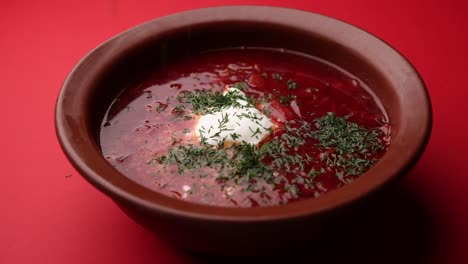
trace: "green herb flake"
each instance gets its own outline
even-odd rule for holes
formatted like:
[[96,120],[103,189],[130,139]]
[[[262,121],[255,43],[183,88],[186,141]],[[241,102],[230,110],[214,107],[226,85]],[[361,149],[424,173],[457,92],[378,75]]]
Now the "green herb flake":
[[272,76],[272,78],[278,81],[284,80],[283,79],[282,75],[281,75],[277,73],[273,73]]
[[158,103],[157,107],[155,109],[157,113],[161,113],[161,112],[165,111],[168,106],[167,104],[159,103]]
[[286,96],[280,96],[279,101],[281,104],[286,105],[291,104],[289,103],[297,98],[297,96],[295,95],[290,95]]
[[[327,165],[341,169],[348,175],[360,175],[375,163],[377,159],[368,159],[373,155],[387,146],[380,140],[381,131],[376,129],[368,129],[347,120],[347,117],[338,117],[333,113],[329,112],[324,116],[315,120],[316,124],[317,130],[312,133],[312,136],[319,141],[318,146],[324,149],[335,150],[331,155],[323,153],[322,160],[326,160]],[[342,174],[337,172],[337,177],[342,178]]]
[[298,88],[298,84],[294,81],[291,79],[290,78],[287,82],[288,89],[293,90],[293,89],[297,89]]
[[232,85],[233,87],[238,89],[244,91],[249,89],[249,85],[248,87],[247,83],[243,82],[239,82],[237,83],[236,83]]
[[316,169],[312,168],[307,175],[308,176],[312,178],[312,179],[317,177],[318,176],[323,173],[323,172],[315,170]]
[[240,134],[236,133],[231,133],[230,135],[233,140],[235,140],[239,138],[240,138]]
[[300,194],[300,192],[297,186],[293,184],[290,184],[285,186],[285,189],[291,196],[296,197]]
[[[240,108],[253,106],[254,102],[253,98],[245,95],[237,90],[230,90],[224,94],[218,91],[206,90],[197,90],[195,91],[179,93],[178,99],[182,104],[178,105],[174,108],[173,113],[181,115],[185,114],[188,105],[194,114],[200,115],[217,112],[224,108],[231,107],[236,107]],[[234,87],[240,90],[244,90],[248,89],[248,85],[242,82],[234,84]],[[239,100],[247,102],[247,105],[242,105]]]
[[[152,165],[156,162],[165,166],[171,165],[171,169],[177,168],[180,174],[187,170],[197,172],[200,178],[208,177],[205,168],[213,169],[218,173],[217,181],[227,184],[239,184],[247,191],[256,191],[259,183],[267,183],[277,186],[282,186],[291,196],[296,197],[300,196],[299,186],[310,186],[316,184],[316,177],[326,173],[334,173],[341,182],[346,183],[354,179],[350,176],[361,174],[377,161],[373,155],[386,147],[385,143],[380,140],[381,130],[368,129],[348,120],[349,117],[337,117],[333,112],[316,119],[311,123],[301,120],[286,122],[283,133],[258,146],[244,142],[226,147],[224,143],[229,137],[235,140],[241,137],[235,131],[229,132],[229,136],[221,138],[220,133],[211,136],[218,142],[217,146],[207,145],[206,131],[210,132],[213,127],[207,129],[203,127],[199,130],[201,145],[182,145],[178,139],[173,139],[173,143],[168,152],[149,161],[147,165]],[[180,100],[181,104],[173,109],[173,113],[182,117],[213,112],[229,106],[246,107],[239,104],[238,100],[246,100],[245,96],[237,91],[230,91],[224,95],[210,90],[201,90],[184,93]],[[314,159],[306,153],[299,155],[298,151],[305,145],[308,139],[313,139],[322,151],[319,159],[329,167],[318,167],[320,161]],[[226,131],[229,117],[226,113],[218,121],[217,127],[221,131]],[[263,118],[250,113],[236,114],[239,118],[246,118],[256,121]],[[287,103],[297,98],[293,95],[280,97],[280,103]],[[261,132],[260,128],[253,129],[249,127],[252,137],[258,136]],[[288,80],[288,88],[297,89],[297,85],[293,80]],[[290,182],[283,175],[293,173],[297,176]],[[263,104],[269,99],[264,98],[257,101]],[[190,133],[191,129],[184,129],[182,133]],[[263,128],[271,133],[273,128]]]

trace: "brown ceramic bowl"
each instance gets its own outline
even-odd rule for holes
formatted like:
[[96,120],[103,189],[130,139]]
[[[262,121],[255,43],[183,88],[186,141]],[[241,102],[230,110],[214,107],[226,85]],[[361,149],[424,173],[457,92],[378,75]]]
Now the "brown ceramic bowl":
[[[79,62],[65,81],[58,97],[56,108],[56,131],[62,147],[69,160],[85,179],[111,198],[131,217],[141,224],[177,246],[198,251],[225,254],[247,254],[281,252],[286,248],[299,245],[306,239],[320,240],[340,215],[406,172],[418,159],[426,146],[431,128],[431,110],[430,101],[423,82],[416,71],[404,57],[380,39],[356,27],[334,19],[313,13],[283,8],[251,6],[232,6],[194,10],[156,19],[131,29],[100,45]],[[174,58],[202,50],[229,47],[234,46],[256,46],[288,49],[316,56],[340,66],[366,82],[380,99],[389,116],[392,127],[392,142],[387,152],[378,163],[353,183],[314,199],[309,199],[279,206],[255,208],[228,208],[214,207],[181,201],[152,191],[134,182],[120,173],[107,162],[101,153],[98,138],[99,125],[107,108],[118,93],[119,83],[134,78],[146,67],[155,62],[163,65]]]

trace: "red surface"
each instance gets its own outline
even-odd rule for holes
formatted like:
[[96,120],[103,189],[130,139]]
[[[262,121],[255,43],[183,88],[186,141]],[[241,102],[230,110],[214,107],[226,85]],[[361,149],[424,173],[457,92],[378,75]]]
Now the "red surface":
[[[466,34],[468,2],[451,0],[441,1],[366,0],[346,1],[331,0],[315,1],[305,0],[299,1],[207,1],[132,1],[128,0],[100,1],[28,1],[3,0],[0,4],[0,88],[2,92],[1,115],[1,147],[2,181],[0,195],[0,263],[193,263],[206,261],[207,257],[195,256],[173,248],[156,236],[148,233],[128,218],[107,198],[82,179],[67,162],[56,140],[53,124],[54,102],[63,80],[77,61],[99,43],[123,30],[155,17],[182,10],[215,5],[248,3],[278,5],[310,10],[348,21],[377,35],[401,51],[418,69],[427,85],[433,102],[434,126],[431,141],[422,159],[393,192],[376,202],[375,209],[362,217],[362,223],[352,237],[344,237],[346,251],[338,249],[323,257],[346,260],[349,264],[381,256],[380,263],[384,260],[402,263],[468,263],[468,194],[468,161],[465,136],[468,126],[464,113],[468,112],[466,78],[468,66],[468,34]],[[371,248],[371,254],[364,257],[365,248]],[[340,236],[335,243],[340,246]],[[310,254],[318,254],[311,249]]]

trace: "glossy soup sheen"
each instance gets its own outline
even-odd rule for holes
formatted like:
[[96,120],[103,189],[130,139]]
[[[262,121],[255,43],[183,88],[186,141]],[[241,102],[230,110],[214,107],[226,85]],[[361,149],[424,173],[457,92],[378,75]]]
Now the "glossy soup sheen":
[[[263,49],[234,49],[208,52],[179,60],[162,69],[155,69],[142,80],[127,86],[110,107],[102,123],[100,134],[100,143],[104,156],[116,169],[131,179],[154,191],[188,201],[218,206],[233,206],[244,207],[278,205],[302,199],[317,197],[351,182],[368,170],[383,154],[390,143],[390,127],[385,113],[377,99],[361,81],[335,66],[317,59],[292,53]],[[261,112],[274,124],[270,134],[259,145],[225,144],[214,146],[204,144],[194,131],[202,113],[194,111],[190,96],[199,96],[201,91],[211,96],[221,96],[226,90],[226,85],[238,87]]]

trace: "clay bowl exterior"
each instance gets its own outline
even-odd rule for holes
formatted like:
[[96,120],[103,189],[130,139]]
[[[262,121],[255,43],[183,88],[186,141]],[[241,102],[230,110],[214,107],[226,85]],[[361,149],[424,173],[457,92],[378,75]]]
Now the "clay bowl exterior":
[[[431,131],[431,107],[426,89],[417,72],[405,58],[387,44],[365,31],[340,21],[313,13],[283,8],[250,6],[230,6],[194,10],[156,19],[131,29],[107,41],[92,51],[76,65],[64,83],[57,100],[56,109],[56,131],[61,145],[69,160],[85,179],[116,202],[119,207],[133,219],[175,245],[186,249],[217,254],[258,254],[280,252],[302,245],[307,240],[320,241],[343,214],[352,212],[354,208],[406,172],[418,160],[426,145]],[[100,152],[99,141],[99,126],[106,109],[119,92],[119,83],[138,78],[138,74],[148,66],[156,64],[162,67],[174,59],[205,50],[238,46],[281,48],[311,55],[333,63],[347,70],[365,82],[381,100],[392,124],[392,142],[387,152],[379,162],[353,183],[314,199],[308,199],[280,206],[253,208],[223,208],[186,202],[157,193],[143,187],[121,174],[108,163]]]

